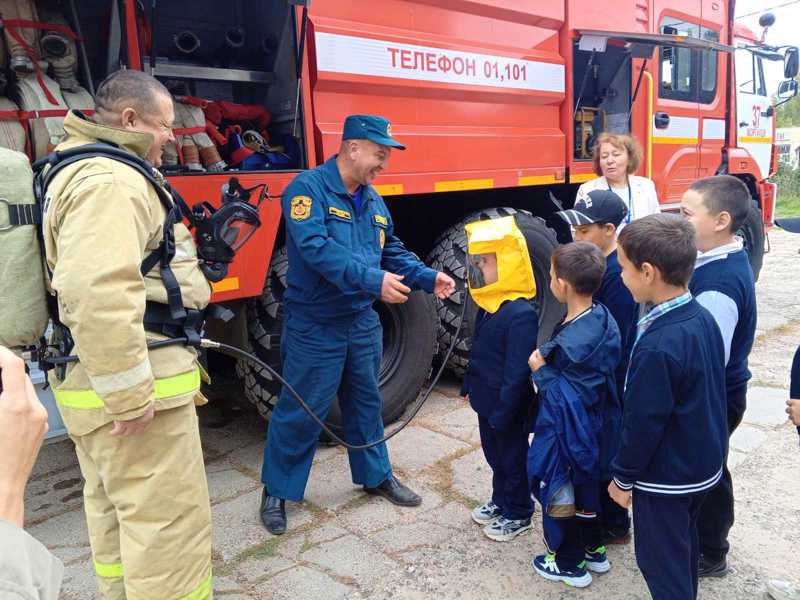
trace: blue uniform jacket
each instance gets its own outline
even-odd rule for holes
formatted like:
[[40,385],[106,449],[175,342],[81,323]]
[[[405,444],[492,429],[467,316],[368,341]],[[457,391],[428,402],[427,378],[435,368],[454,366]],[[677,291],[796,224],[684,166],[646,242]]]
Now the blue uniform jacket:
[[283,298],[288,312],[316,318],[331,319],[355,315],[369,308],[380,296],[384,272],[388,271],[404,276],[403,283],[412,288],[433,292],[437,272],[425,266],[395,235],[392,218],[381,196],[370,185],[363,189],[362,204],[358,210],[343,184],[334,156],[317,168],[299,174],[286,189],[282,197],[282,207],[287,234],[287,252],[288,258],[287,289]]
[[605,306],[596,303],[588,313],[557,330],[552,339],[541,346],[540,351],[548,362],[532,375],[539,390],[539,412],[534,430],[534,437],[528,456],[528,471],[532,490],[542,505],[547,507],[553,494],[568,480],[577,485],[607,476],[609,461],[616,451],[620,419],[620,405],[614,373],[621,354],[620,334],[615,321]]
[[611,465],[615,483],[624,491],[635,487],[642,493],[667,496],[684,496],[707,491],[716,485],[720,479],[728,442],[724,364],[724,348],[720,331],[711,315],[696,299],[657,318],[641,336],[632,353],[625,393],[620,448]]
[[521,298],[502,304],[495,314],[489,314],[482,310],[478,311],[469,362],[464,378],[462,395],[469,394],[471,407],[481,416],[487,419],[494,430],[524,429],[534,408],[535,398],[530,379],[530,371],[527,360],[535,348],[538,335],[538,314],[532,302]]

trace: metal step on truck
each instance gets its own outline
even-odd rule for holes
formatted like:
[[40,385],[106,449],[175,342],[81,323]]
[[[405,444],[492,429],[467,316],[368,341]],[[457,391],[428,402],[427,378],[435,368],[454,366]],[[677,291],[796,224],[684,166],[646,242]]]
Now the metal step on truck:
[[[587,0],[374,0],[368,4],[353,0],[229,0],[223,10],[212,0],[0,0],[6,45],[0,64],[0,144],[20,147],[36,158],[60,141],[60,121],[71,107],[90,112],[93,89],[107,74],[121,68],[144,70],[159,78],[176,97],[176,145],[166,151],[164,173],[189,202],[218,201],[220,188],[234,172],[244,186],[266,183],[272,200],[261,205],[262,228],[239,254],[225,279],[214,285],[214,300],[235,311],[233,321],[209,332],[212,337],[252,351],[278,369],[286,263],[279,197],[298,171],[315,167],[337,151],[344,119],[350,113],[384,114],[408,150],[396,155],[375,186],[388,202],[399,235],[410,249],[457,280],[458,292],[445,302],[417,292],[404,305],[377,305],[385,335],[380,381],[386,423],[396,419],[411,402],[451,342],[465,301],[465,222],[527,210],[538,218],[539,240],[534,259],[542,337],[548,336],[563,310],[549,293],[549,255],[557,244],[570,240],[571,232],[553,213],[573,204],[578,185],[594,178],[591,155],[593,141],[602,131],[633,134],[645,149],[638,173],[654,180],[662,210],[677,210],[682,193],[699,177],[725,173],[741,178],[751,192],[754,210],[742,230],[754,271],[759,272],[775,204],[774,106],[797,95],[798,49],[769,46],[764,37],[735,24],[735,0],[619,0],[609,6]],[[208,365],[215,383],[236,383],[267,418],[281,386],[260,368],[209,354]],[[463,333],[448,366],[461,374],[468,358],[474,307],[468,305]],[[768,95],[763,66],[766,61],[783,61],[785,78],[776,99]],[[16,68],[24,55],[35,60],[36,69],[24,75]],[[335,431],[342,423],[336,405],[327,419]],[[773,17],[763,16],[764,34]]]

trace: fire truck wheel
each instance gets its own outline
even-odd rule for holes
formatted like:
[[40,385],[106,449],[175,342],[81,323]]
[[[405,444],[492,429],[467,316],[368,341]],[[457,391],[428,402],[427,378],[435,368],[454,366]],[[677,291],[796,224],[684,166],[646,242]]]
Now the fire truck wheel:
[[[375,305],[383,327],[383,354],[379,372],[379,386],[383,401],[383,422],[387,424],[397,419],[409,404],[415,400],[430,371],[436,348],[437,314],[431,295],[415,291],[403,305],[392,305],[379,303]],[[282,306],[283,294],[286,288],[286,275],[288,263],[285,247],[274,253],[266,283],[261,297],[251,300],[248,309],[248,334],[251,351],[280,372],[279,338],[281,334],[283,315]],[[281,385],[261,368],[241,361],[237,365],[237,372],[244,385],[245,394],[267,420],[280,394]],[[326,423],[338,435],[342,434],[342,416],[337,402],[333,404]]]
[[750,212],[745,222],[737,233],[743,240],[746,251],[747,250],[752,270],[756,281],[758,279],[763,262],[763,258],[765,249],[765,234],[762,213],[756,201],[753,200]]
[[[459,376],[463,375],[467,366],[477,308],[470,298],[465,284],[466,270],[466,238],[464,226],[471,221],[505,217],[521,211],[511,208],[503,207],[486,209],[472,214],[447,230],[440,236],[426,262],[433,268],[448,274],[456,281],[457,291],[447,300],[435,300],[439,317],[439,361],[443,359],[459,324],[463,301],[468,303],[464,322],[460,335],[461,341],[457,343],[447,365]],[[555,232],[541,218],[533,217],[526,228],[526,237],[534,240],[535,252],[532,258],[537,290],[536,303],[540,319],[539,343],[546,341],[563,315],[563,308],[550,291],[549,282],[550,256],[558,243]]]

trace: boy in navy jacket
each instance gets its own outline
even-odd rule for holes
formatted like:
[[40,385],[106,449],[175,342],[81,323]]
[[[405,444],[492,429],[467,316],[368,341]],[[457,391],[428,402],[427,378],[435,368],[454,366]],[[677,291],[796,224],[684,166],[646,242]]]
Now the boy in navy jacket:
[[550,340],[531,356],[529,362],[539,393],[539,408],[532,445],[528,455],[528,469],[532,491],[543,507],[543,528],[547,554],[535,556],[532,562],[534,570],[542,577],[576,587],[586,587],[593,581],[589,571],[604,573],[610,569],[598,521],[600,481],[608,478],[608,464],[616,448],[620,415],[619,403],[614,373],[620,358],[619,328],[604,305],[593,303],[592,296],[600,285],[606,262],[599,248],[588,242],[575,242],[555,249],[551,263],[551,289],[558,300],[567,304],[567,316],[556,328]]
[[[623,396],[624,380],[629,360],[630,346],[633,342],[631,335],[638,317],[638,306],[622,281],[617,249],[617,230],[629,211],[622,199],[615,193],[608,190],[594,190],[585,198],[577,201],[572,209],[556,213],[572,226],[574,240],[594,243],[606,257],[606,266],[600,288],[593,294],[593,301],[604,305],[612,315],[619,329],[622,346],[621,358],[616,370],[617,389],[620,400]],[[603,534],[603,544],[629,543],[630,539],[630,518],[628,510],[621,507],[611,500],[607,491],[609,481],[602,481],[600,493],[601,507],[599,517]]]
[[538,331],[538,315],[531,301],[536,292],[528,246],[523,233],[525,220],[531,217],[521,215],[471,223],[466,228],[468,239],[468,279],[470,295],[479,307],[468,366],[464,378],[462,392],[478,415],[481,442],[486,459],[492,470],[492,498],[472,512],[472,519],[483,527],[484,535],[495,541],[508,541],[531,528],[531,518],[534,509],[526,473],[526,461],[531,414],[535,406],[535,398],[527,363],[528,357],[536,346]]
[[[748,369],[748,358],[755,336],[757,312],[753,273],[742,240],[734,234],[745,221],[751,209],[751,196],[745,184],[733,176],[723,175],[704,178],[694,183],[682,198],[681,208],[684,215],[694,228],[698,255],[689,288],[696,300],[709,311],[719,327],[725,349],[727,412],[727,428],[729,437],[742,420],[746,406],[747,383],[751,375]],[[728,533],[734,521],[734,501],[731,474],[725,465],[720,485],[707,493],[698,522],[701,555],[699,576],[724,576],[727,571]]]
[[636,559],[654,600],[696,600],[699,558],[697,520],[704,497],[721,480],[728,439],[726,421],[724,347],[721,334],[711,314],[693,298],[688,288],[696,257],[693,226],[677,215],[649,215],[626,226],[619,238],[623,280],[637,301],[652,307],[639,321],[625,387],[620,448],[611,465],[613,479],[608,492],[620,506],[630,506],[632,498]]

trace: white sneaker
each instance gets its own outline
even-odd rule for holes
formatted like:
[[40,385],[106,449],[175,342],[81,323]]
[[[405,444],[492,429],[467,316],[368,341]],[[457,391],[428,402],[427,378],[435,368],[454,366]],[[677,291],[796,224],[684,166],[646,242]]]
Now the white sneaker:
[[472,520],[481,525],[486,525],[491,523],[501,516],[499,507],[493,502],[490,500],[484,504],[475,508],[471,514]]
[[501,516],[484,527],[483,532],[488,538],[497,541],[510,541],[520,534],[531,529],[531,519],[517,520],[510,520]]

